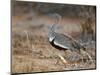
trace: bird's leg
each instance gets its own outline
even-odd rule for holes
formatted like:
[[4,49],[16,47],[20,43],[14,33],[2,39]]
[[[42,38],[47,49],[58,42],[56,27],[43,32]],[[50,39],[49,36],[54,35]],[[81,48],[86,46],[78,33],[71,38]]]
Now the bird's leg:
[[60,59],[61,61],[65,66],[65,67],[70,64],[66,61],[66,60],[61,54],[57,54],[57,55]]
[[58,55],[58,56],[62,61],[64,64],[67,64],[67,62],[63,56],[59,54]]

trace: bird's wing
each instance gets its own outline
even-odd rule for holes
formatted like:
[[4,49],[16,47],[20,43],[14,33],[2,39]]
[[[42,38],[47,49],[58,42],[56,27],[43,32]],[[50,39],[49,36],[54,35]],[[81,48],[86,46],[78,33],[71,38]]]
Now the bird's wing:
[[70,48],[62,44],[57,42],[58,41],[54,41],[54,44],[57,46],[67,49],[68,49]]
[[60,35],[56,36],[54,40],[54,44],[60,47],[67,49],[71,49],[72,47],[72,40],[64,35]]

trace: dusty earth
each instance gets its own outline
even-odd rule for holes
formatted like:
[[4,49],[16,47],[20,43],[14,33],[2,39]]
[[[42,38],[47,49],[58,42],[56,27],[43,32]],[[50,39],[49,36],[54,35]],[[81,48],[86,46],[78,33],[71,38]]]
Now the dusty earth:
[[[23,14],[16,16],[12,16],[12,73],[17,73],[38,72],[58,71],[71,70],[88,69],[95,69],[95,50],[95,44],[92,45],[94,46],[89,46],[87,51],[91,56],[93,60],[93,62],[92,62],[89,60],[88,60],[87,56],[84,56],[84,61],[81,60],[81,55],[75,52],[70,52],[70,54],[68,50],[68,53],[62,50],[55,49],[55,48],[51,46],[48,40],[48,32],[50,27],[54,22],[56,20],[48,16],[42,15],[37,16],[37,15],[32,18],[27,14]],[[62,33],[66,35],[71,35],[76,38],[79,36],[80,32],[80,21],[82,20],[75,18],[64,18],[63,16],[63,18],[60,22],[56,31],[60,33]],[[66,64],[63,63],[61,59],[56,55],[59,54],[65,58],[68,63]],[[72,60],[75,59],[75,61]]]

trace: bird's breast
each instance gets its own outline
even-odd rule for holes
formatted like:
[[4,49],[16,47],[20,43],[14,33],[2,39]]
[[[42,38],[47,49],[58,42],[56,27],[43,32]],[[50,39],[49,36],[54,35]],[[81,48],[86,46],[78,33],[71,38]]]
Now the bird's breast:
[[52,42],[53,38],[49,38],[49,41]]

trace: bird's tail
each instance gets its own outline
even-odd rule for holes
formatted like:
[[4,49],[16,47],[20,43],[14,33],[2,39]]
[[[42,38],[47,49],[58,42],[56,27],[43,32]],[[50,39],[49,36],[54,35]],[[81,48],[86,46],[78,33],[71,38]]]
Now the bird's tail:
[[87,48],[76,40],[72,38],[72,37],[68,35],[68,36],[73,42],[72,43],[73,47],[79,50],[82,49],[85,51],[86,49]]

